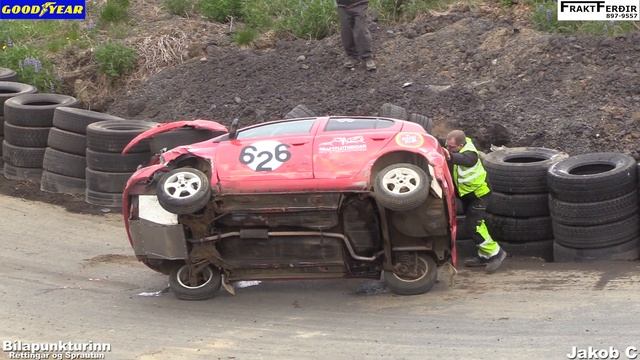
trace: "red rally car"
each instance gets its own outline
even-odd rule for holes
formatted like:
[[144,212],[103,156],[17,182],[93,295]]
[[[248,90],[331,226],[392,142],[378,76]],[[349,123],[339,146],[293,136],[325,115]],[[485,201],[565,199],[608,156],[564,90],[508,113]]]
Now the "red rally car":
[[456,262],[455,239],[456,231],[454,189],[443,152],[436,139],[415,123],[388,118],[331,116],[274,121],[238,129],[237,119],[228,129],[215,122],[201,120],[165,124],[145,132],[132,141],[124,151],[159,133],[185,126],[225,132],[213,139],[163,152],[151,165],[140,169],[129,179],[124,194],[123,212],[129,239],[138,259],[154,270],[168,274],[172,290],[179,299],[196,300],[211,298],[222,285],[230,291],[229,282],[244,280],[341,278],[347,277],[382,278],[393,293],[408,295],[428,292],[437,280],[438,267]]

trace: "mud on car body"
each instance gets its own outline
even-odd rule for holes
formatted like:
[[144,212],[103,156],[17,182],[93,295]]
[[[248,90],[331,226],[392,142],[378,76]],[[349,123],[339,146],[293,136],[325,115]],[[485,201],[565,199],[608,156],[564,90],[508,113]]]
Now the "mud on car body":
[[[437,267],[456,263],[454,190],[442,149],[435,138],[417,124],[395,119],[372,117],[314,117],[270,122],[239,129],[235,120],[226,134],[203,142],[175,148],[161,154],[154,163],[137,171],[129,180],[124,193],[124,217],[130,241],[139,260],[154,270],[168,274],[173,291],[180,299],[197,300],[211,298],[221,285],[240,280],[341,278],[347,277],[382,278],[393,292],[406,295],[424,293],[437,281]],[[216,122],[199,121],[166,124],[142,134],[130,143],[129,147],[155,134],[186,126],[220,130],[225,128]]]

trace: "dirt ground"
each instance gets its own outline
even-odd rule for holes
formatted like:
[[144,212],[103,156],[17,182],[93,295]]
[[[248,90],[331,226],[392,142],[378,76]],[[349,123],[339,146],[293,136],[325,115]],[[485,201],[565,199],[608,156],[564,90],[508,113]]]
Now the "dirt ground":
[[[238,289],[235,297],[222,293],[216,298],[202,302],[178,301],[167,288],[167,278],[137,263],[127,241],[120,217],[116,215],[97,216],[71,213],[59,207],[0,195],[0,217],[2,262],[0,288],[0,340],[30,342],[87,341],[111,343],[112,351],[104,358],[117,360],[140,359],[351,359],[356,358],[419,359],[460,358],[479,359],[564,359],[573,346],[618,347],[639,346],[640,330],[635,316],[640,310],[637,294],[640,290],[640,263],[548,264],[526,259],[507,258],[503,270],[491,276],[480,272],[462,271],[451,287],[444,277],[429,294],[407,297],[391,295],[378,282],[369,280],[265,282],[256,286]],[[0,352],[0,359],[8,358],[7,353]]]
[[486,148],[490,144],[517,146],[542,146],[564,150],[572,154],[600,151],[622,151],[639,158],[640,86],[640,32],[616,38],[543,34],[531,29],[530,25],[514,16],[499,14],[493,9],[460,6],[447,12],[423,17],[408,25],[385,27],[372,23],[378,69],[376,73],[366,73],[362,67],[352,71],[341,68],[342,50],[337,36],[318,41],[280,40],[273,49],[260,50],[211,45],[207,48],[208,62],[195,59],[174,68],[166,69],[120,97],[109,108],[109,112],[126,117],[159,121],[199,118],[213,119],[228,122],[237,116],[243,125],[280,118],[294,106],[303,103],[320,114],[375,114],[383,102],[392,102],[432,117],[436,123],[436,135],[442,135],[450,128],[464,128]]

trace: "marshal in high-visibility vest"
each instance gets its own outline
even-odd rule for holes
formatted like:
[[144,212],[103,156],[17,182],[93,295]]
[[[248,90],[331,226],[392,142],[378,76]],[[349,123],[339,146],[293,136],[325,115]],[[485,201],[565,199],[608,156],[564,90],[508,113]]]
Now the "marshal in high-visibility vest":
[[466,222],[469,232],[473,234],[473,239],[478,251],[476,257],[465,261],[465,266],[475,267],[484,266],[489,273],[495,272],[501,265],[507,254],[491,236],[486,223],[486,207],[491,191],[487,181],[487,174],[482,164],[478,151],[471,138],[467,137],[462,130],[453,130],[447,137],[447,159],[452,167],[452,175],[459,196],[463,204],[466,217]]

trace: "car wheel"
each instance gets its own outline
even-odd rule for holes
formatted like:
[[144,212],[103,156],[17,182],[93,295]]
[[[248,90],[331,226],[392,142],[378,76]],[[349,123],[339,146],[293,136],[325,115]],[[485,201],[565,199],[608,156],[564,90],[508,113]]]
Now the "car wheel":
[[416,165],[405,163],[401,163],[386,167],[376,175],[374,183],[374,195],[379,204],[388,209],[396,211],[403,211],[415,209],[423,203],[427,198],[429,194],[430,177],[426,172]]
[[398,261],[396,266],[401,273],[404,272],[404,275],[399,275],[391,271],[384,271],[383,274],[384,281],[388,288],[394,293],[400,295],[414,295],[426,293],[431,289],[437,280],[437,265],[434,259],[429,255],[425,254],[405,253],[400,253],[396,255]]
[[211,190],[208,177],[200,171],[192,168],[178,168],[162,176],[157,186],[157,195],[160,205],[166,210],[175,214],[191,214],[203,208],[209,202],[211,195]]
[[170,273],[169,278],[170,287],[178,299],[185,300],[205,300],[213,297],[220,288],[222,283],[221,274],[219,270],[211,266],[207,266],[199,273],[194,276],[190,276],[190,270],[188,265],[183,265],[176,268]]

